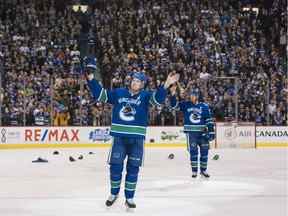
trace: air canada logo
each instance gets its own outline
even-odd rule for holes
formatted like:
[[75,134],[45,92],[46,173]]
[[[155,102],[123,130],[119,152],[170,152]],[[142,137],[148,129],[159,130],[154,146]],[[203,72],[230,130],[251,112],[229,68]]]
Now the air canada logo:
[[237,133],[235,128],[232,127],[230,128],[225,129],[224,134],[224,135],[227,139],[231,139],[231,140],[236,138],[237,137]]
[[1,130],[1,143],[6,143],[7,138],[6,137],[6,130],[7,129],[3,128]]
[[288,137],[288,131],[286,128],[282,130],[273,130],[257,131],[257,137],[282,137],[280,138],[284,137],[282,138]]
[[121,120],[126,121],[134,121],[135,119],[136,110],[128,103],[126,105],[122,107],[119,113],[119,118],[120,116]]

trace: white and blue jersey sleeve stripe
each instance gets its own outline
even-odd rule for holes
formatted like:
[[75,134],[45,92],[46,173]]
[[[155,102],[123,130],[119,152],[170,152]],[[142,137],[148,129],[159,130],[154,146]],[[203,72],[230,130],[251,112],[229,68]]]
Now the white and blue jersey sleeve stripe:
[[115,98],[113,91],[110,91],[105,89],[94,79],[90,80],[88,80],[88,85],[91,91],[93,96],[97,101],[107,103],[114,104],[115,100],[114,98]]

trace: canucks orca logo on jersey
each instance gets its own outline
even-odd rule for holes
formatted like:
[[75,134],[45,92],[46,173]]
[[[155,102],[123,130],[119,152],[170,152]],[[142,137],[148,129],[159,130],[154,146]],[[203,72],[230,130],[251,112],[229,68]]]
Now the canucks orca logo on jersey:
[[202,111],[201,109],[192,109],[192,113],[190,114],[189,119],[189,120],[192,121],[190,122],[195,124],[200,123],[201,119],[201,115]]
[[136,110],[128,103],[126,105],[122,107],[119,113],[119,117],[124,121],[134,121],[135,119]]

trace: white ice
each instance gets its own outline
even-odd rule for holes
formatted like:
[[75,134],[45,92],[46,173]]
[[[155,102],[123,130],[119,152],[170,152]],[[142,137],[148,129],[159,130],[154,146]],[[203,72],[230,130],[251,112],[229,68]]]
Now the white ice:
[[[135,200],[138,208],[132,213],[126,211],[124,204],[124,193],[121,189],[121,197],[111,209],[106,209],[104,203],[109,194],[109,170],[106,162],[109,149],[101,149],[57,149],[61,155],[53,155],[52,152],[56,149],[10,150],[0,150],[0,216],[113,216],[129,215],[166,216],[206,216],[210,215],[217,216],[242,216],[246,215],[271,216],[287,216],[287,172],[287,149],[218,149],[210,151],[209,162],[209,172],[211,176],[210,180],[204,180],[200,178],[192,179],[189,164],[188,155],[184,148],[173,148],[167,149],[147,148],[145,154],[145,165],[141,170]],[[49,163],[37,164],[30,162],[40,156],[47,159]],[[67,159],[70,155],[76,158],[83,153],[84,159],[72,163]],[[220,159],[216,161],[211,159],[216,153],[220,155]],[[175,157],[172,161],[168,158],[169,153],[174,153]],[[92,155],[88,155],[89,150],[96,153]]]

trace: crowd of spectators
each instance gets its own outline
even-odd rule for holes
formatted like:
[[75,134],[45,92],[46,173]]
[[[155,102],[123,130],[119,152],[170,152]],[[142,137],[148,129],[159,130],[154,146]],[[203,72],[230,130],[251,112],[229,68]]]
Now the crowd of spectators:
[[[110,88],[124,86],[129,83],[129,74],[134,71],[144,71],[149,79],[147,88],[153,90],[164,81],[169,72],[174,71],[180,74],[180,84],[184,89],[199,88],[202,93],[202,97],[212,108],[216,119],[220,121],[237,121],[254,122],[260,125],[288,125],[287,111],[288,97],[287,64],[287,4],[286,0],[265,1],[256,1],[189,0],[185,1],[169,0],[111,0],[109,1],[98,1],[88,12],[88,34],[95,38],[95,51],[104,86]],[[8,2],[0,0],[0,54],[3,64],[3,70],[1,77],[2,125],[110,125],[110,106],[93,101],[88,90],[79,65],[80,60],[79,39],[82,26],[80,19],[64,1],[42,0],[12,0]],[[150,111],[150,125],[180,125],[183,119],[180,113],[170,110],[167,105],[160,107],[152,107]],[[234,116],[237,109],[239,116]],[[249,10],[243,11],[244,6]],[[252,11],[252,7],[259,9]]]

